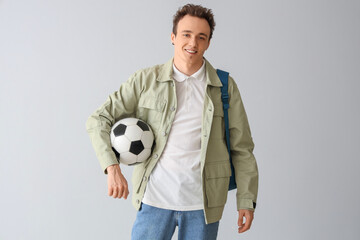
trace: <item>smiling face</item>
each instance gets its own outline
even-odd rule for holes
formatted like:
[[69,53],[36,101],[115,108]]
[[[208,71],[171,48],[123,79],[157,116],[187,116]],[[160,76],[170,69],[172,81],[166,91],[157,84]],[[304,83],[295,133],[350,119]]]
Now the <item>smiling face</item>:
[[[175,47],[174,59],[174,63],[177,68],[185,74],[189,74],[189,71],[194,72],[200,68],[203,62],[203,56],[205,52],[208,48],[210,44],[210,27],[207,21],[204,19],[187,15],[178,22],[176,36],[173,32],[171,35],[171,39]],[[183,71],[182,68],[187,69],[186,71]]]

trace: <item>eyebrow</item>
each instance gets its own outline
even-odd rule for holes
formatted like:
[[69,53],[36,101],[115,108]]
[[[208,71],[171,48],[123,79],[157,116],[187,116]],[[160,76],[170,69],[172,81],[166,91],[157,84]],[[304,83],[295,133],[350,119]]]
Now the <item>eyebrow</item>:
[[[186,32],[187,33],[194,33],[192,31],[188,30],[183,30],[182,33]],[[207,38],[208,38],[207,34],[203,33],[199,33],[199,35],[202,35],[206,37]]]

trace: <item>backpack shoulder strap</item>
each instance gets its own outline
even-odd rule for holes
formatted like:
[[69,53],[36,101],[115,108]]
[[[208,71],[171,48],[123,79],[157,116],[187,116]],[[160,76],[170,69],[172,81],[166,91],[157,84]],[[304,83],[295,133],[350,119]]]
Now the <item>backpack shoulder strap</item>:
[[228,83],[229,73],[225,71],[218,69],[217,68],[217,73],[221,81],[223,86],[221,88],[221,95],[223,106],[224,116],[225,130],[225,134],[228,151],[231,169],[232,175],[230,179],[229,187],[229,191],[237,188],[235,178],[235,173],[234,168],[232,162],[230,147],[230,142],[229,121],[228,113],[229,105]]
[[228,86],[228,81],[229,73],[225,71],[218,69],[217,68],[217,73],[221,81],[223,86],[221,88],[221,96],[223,105],[224,115],[225,129],[226,139],[229,155],[231,160],[230,148],[230,144],[229,127],[228,111],[229,107],[229,103]]

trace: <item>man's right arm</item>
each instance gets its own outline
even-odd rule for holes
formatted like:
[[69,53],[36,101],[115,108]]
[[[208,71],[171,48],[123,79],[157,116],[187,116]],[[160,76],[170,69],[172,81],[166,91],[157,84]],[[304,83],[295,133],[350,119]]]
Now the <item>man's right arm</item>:
[[110,95],[105,103],[92,114],[88,119],[86,123],[86,128],[90,138],[97,157],[100,163],[101,167],[105,174],[107,174],[107,168],[112,165],[118,165],[119,163],[112,149],[110,138],[111,127],[120,119],[128,117],[134,117],[136,113],[137,105],[141,90],[138,77],[134,74],[129,80],[120,86],[119,90]]

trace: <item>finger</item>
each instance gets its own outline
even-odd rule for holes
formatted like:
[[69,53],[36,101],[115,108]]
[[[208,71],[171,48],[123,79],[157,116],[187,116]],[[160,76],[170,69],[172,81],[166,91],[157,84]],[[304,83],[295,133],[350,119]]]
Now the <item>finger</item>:
[[238,229],[238,232],[241,233],[241,231],[244,227],[243,217],[240,218],[242,219],[239,219],[238,227],[239,225]]
[[124,199],[128,199],[127,198],[129,194],[129,190],[128,189],[124,198]]
[[122,191],[120,196],[118,197],[123,198],[121,197],[125,198],[127,190],[127,185],[124,184],[121,188],[122,188]]
[[239,228],[241,226],[243,226],[244,222],[243,224],[243,219],[244,215],[243,212],[239,212],[238,224]]
[[128,199],[127,198],[129,194],[128,186],[126,184],[125,189],[123,195],[124,199]]
[[245,231],[249,230],[250,226],[250,221],[246,220],[245,224],[240,230],[239,228],[239,233],[245,232]]
[[122,186],[120,186],[119,189],[117,196],[117,198],[121,198],[123,194],[124,190],[124,187]]
[[113,188],[112,187],[108,187],[108,196],[112,196],[113,192]]
[[118,194],[118,190],[115,186],[113,189],[113,192],[112,197],[115,198],[116,198]]
[[127,199],[128,194],[129,194],[127,181],[126,180],[125,178],[122,179],[122,183],[123,191],[121,197],[124,197],[124,199]]
[[245,232],[245,231],[249,230],[251,225],[252,219],[251,215],[250,214],[246,214],[245,219],[246,217],[246,220],[244,226],[240,229],[239,233]]

